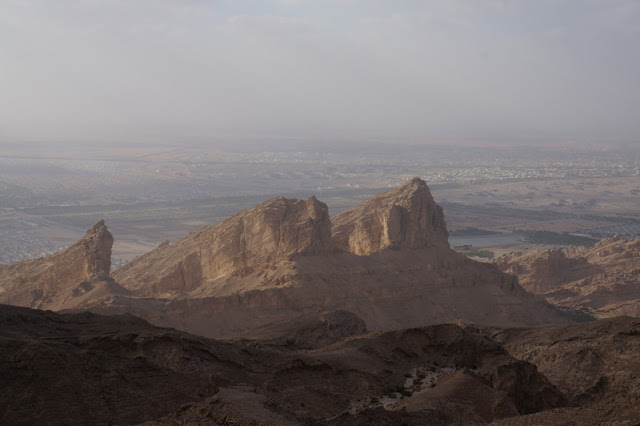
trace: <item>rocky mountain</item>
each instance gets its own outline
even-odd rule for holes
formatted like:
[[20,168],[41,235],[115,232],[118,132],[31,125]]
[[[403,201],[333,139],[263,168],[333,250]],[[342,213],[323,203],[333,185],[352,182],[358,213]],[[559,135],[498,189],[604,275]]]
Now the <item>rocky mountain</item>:
[[434,201],[425,182],[418,178],[398,188],[376,196],[330,219],[326,205],[312,197],[306,201],[277,198],[242,212],[216,225],[197,230],[174,244],[164,244],[113,273],[117,282],[139,295],[164,301],[160,307],[146,300],[126,309],[155,323],[178,328],[210,337],[233,336],[268,323],[289,320],[303,314],[311,314],[324,309],[341,309],[356,313],[373,330],[417,326],[457,320],[497,325],[560,324],[568,321],[551,307],[523,290],[513,277],[499,272],[495,266],[475,262],[450,249],[442,210]]
[[177,294],[191,292],[205,286],[207,295],[222,296],[252,289],[248,286],[239,289],[229,283],[250,275],[259,275],[296,255],[326,255],[332,252],[330,221],[327,206],[313,197],[305,201],[288,199],[280,197],[263,203],[250,210],[244,210],[216,225],[205,227],[193,232],[175,244],[165,243],[115,272],[114,278],[139,294],[157,297],[170,297]]
[[111,254],[113,239],[104,222],[100,221],[88,230],[84,237],[66,250],[47,257],[20,262],[10,265],[0,265],[0,303],[56,310],[84,307],[97,298],[131,295],[131,293],[114,282],[110,276]]
[[598,317],[610,317],[622,315],[640,316],[640,238],[625,240],[618,238],[609,238],[601,241],[591,248],[576,247],[547,251],[533,251],[525,253],[517,253],[497,260],[498,267],[505,272],[517,275],[522,286],[529,291],[543,296],[551,303],[558,306],[585,311]]
[[445,251],[449,251],[448,234],[442,209],[435,203],[425,182],[417,177],[407,184],[396,189],[374,197],[332,218],[333,233],[332,239],[336,247],[348,252],[359,255],[366,255],[389,248],[402,249],[421,249],[431,247]]
[[[228,296],[275,287],[300,287],[298,266],[309,267],[311,263],[331,268],[327,260],[342,263],[358,263],[357,257],[345,255],[349,253],[364,256],[390,249],[416,250],[429,248],[451,258],[442,209],[436,205],[425,182],[418,178],[401,187],[370,199],[330,219],[326,205],[313,197],[305,201],[285,199],[281,197],[267,201],[247,211],[243,211],[216,225],[199,229],[174,244],[164,244],[115,272],[114,278],[128,288],[144,295],[169,298],[188,293],[190,297]],[[304,257],[313,257],[313,261],[298,260]]]
[[330,219],[326,205],[312,197],[306,201],[275,198],[214,225],[200,229],[175,243],[165,243],[109,276],[112,236],[101,220],[77,244],[52,256],[0,267],[0,301],[11,305],[0,305],[0,418],[3,424],[184,424],[290,425],[309,424],[346,425],[392,424],[423,425],[547,425],[636,424],[639,418],[640,380],[640,321],[626,316],[573,325],[562,312],[518,284],[517,273],[526,287],[567,310],[586,307],[602,317],[625,311],[637,315],[640,240],[608,239],[589,249],[578,248],[521,254],[501,259],[497,265],[476,262],[449,249],[443,213],[423,181],[417,178],[400,187],[376,196]]
[[[567,398],[530,363],[516,359],[499,345],[472,328],[444,325],[385,332],[361,332],[331,343],[332,339],[312,350],[300,349],[293,345],[275,345],[269,340],[215,341],[170,329],[158,328],[129,315],[61,314],[0,305],[0,416],[4,423],[91,424],[132,424],[150,420],[152,424],[237,424],[241,425],[354,424],[485,424],[491,421],[566,406]],[[336,320],[333,325],[350,327],[351,321]],[[345,314],[327,313],[324,318],[344,318]],[[308,318],[302,328],[309,327],[315,320]]]
[[[117,270],[109,280],[107,260],[112,240],[102,221],[90,229],[86,237],[68,250],[53,257],[5,267],[0,272],[1,300],[11,304],[49,309],[89,310],[99,313],[133,313],[157,325],[173,327],[209,337],[237,336],[257,328],[325,310],[346,310],[359,316],[372,331],[457,321],[502,326],[517,326],[567,323],[567,319],[543,300],[524,291],[513,276],[502,273],[494,265],[475,262],[449,248],[443,210],[435,203],[425,182],[415,179],[400,187],[378,195],[330,219],[326,205],[313,197],[305,201],[280,198],[270,200],[214,225],[194,231],[176,243],[166,243]],[[55,280],[62,267],[71,270],[64,280]]]

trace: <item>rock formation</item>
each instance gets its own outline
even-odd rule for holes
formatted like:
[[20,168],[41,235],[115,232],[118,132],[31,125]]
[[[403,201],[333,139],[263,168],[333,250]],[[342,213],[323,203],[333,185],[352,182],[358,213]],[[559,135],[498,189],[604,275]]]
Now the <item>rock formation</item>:
[[[210,337],[231,337],[270,324],[316,314],[320,311],[348,310],[362,318],[370,330],[420,326],[460,320],[483,324],[507,326],[567,323],[567,319],[551,306],[522,289],[514,277],[500,272],[494,265],[475,262],[449,249],[442,211],[435,203],[424,180],[415,179],[397,189],[376,196],[334,217],[333,230],[326,205],[312,197],[305,201],[278,198],[270,200],[214,225],[194,231],[176,243],[164,243],[115,272],[112,279],[108,278],[108,257],[112,239],[102,221],[91,229],[85,238],[65,252],[46,258],[5,267],[0,270],[0,300],[12,304],[58,310],[64,309],[89,310],[100,313],[133,313],[158,325],[174,327]],[[62,280],[59,271],[68,271]]]
[[85,236],[66,250],[47,257],[20,262],[10,265],[0,265],[0,303],[49,309],[77,308],[88,300],[113,294],[126,294],[130,293],[113,282],[109,275],[111,263],[111,253],[113,238],[102,219],[88,230]]
[[263,341],[215,341],[169,329],[158,328],[132,316],[102,316],[89,313],[64,314],[0,305],[0,416],[5,424],[136,424],[157,419],[153,424],[209,424],[288,425],[311,424],[484,424],[492,421],[565,406],[567,402],[563,394],[530,363],[517,360],[501,347],[472,328],[445,325],[354,335],[317,350],[300,350],[295,347],[275,346]]
[[497,264],[502,271],[517,275],[522,286],[529,291],[544,296],[549,302],[559,306],[585,311],[598,317],[609,317],[623,315],[640,316],[640,238],[625,240],[617,238],[609,238],[601,241],[589,249],[582,247],[571,247],[560,250],[544,251],[533,251],[525,253],[517,253],[497,260]]
[[0,413],[3,424],[47,424],[51,425],[92,424],[135,424],[165,415],[179,408],[184,403],[196,401],[216,392],[217,388],[207,376],[198,371],[180,366],[172,356],[172,344],[177,344],[182,336],[169,330],[155,328],[144,321],[129,315],[105,317],[88,313],[66,315],[0,304]]
[[[553,249],[545,251],[534,250],[524,253],[519,252],[512,256],[497,259],[496,263],[507,273],[517,275],[521,284],[529,291],[536,294],[543,294],[551,290],[557,289],[560,284],[582,278],[595,273],[595,266],[590,264],[582,257],[568,257],[564,249]],[[512,262],[517,257],[518,261]]]
[[333,234],[332,238],[335,245],[344,250],[359,255],[366,255],[388,248],[405,249],[419,249],[429,247],[435,247],[445,250],[449,248],[447,231],[442,208],[435,203],[425,182],[417,177],[408,183],[394,190],[376,196],[332,218]]
[[295,255],[326,255],[332,252],[330,221],[327,206],[313,197],[305,201],[295,200],[279,197],[261,204],[250,210],[244,210],[218,224],[197,230],[175,244],[164,244],[120,269],[114,275],[115,279],[143,295],[161,296],[192,291],[203,285],[219,286],[221,280],[239,278],[253,274],[260,274],[282,261],[286,261]]
[[[378,195],[330,219],[325,205],[314,198],[304,201],[275,198],[215,225],[197,230],[174,244],[166,243],[113,274],[123,287],[109,276],[112,237],[101,220],[77,243],[61,253],[0,268],[0,302],[56,310],[89,310],[93,312],[62,314],[0,304],[0,418],[6,424],[245,424],[249,425],[484,424],[634,424],[639,417],[640,321],[632,318],[606,319],[584,324],[528,328],[522,326],[569,323],[557,309],[522,288],[514,276],[500,271],[496,265],[475,262],[449,249],[443,215],[423,181],[415,179],[400,188]],[[560,251],[521,254],[499,260],[499,268],[521,275],[524,285],[566,308],[589,308],[600,317],[626,311],[638,316],[640,240],[608,239],[590,249],[570,248]],[[221,342],[156,325],[170,326],[209,336],[230,337]],[[106,317],[95,313],[127,313]]]
[[425,182],[416,178],[399,188],[376,196],[336,216],[330,222],[325,205],[314,198],[304,201],[276,198],[215,225],[200,229],[174,244],[164,244],[115,272],[114,277],[120,284],[139,295],[166,299],[160,313],[156,307],[139,305],[134,312],[158,324],[176,327],[212,337],[232,336],[268,323],[288,320],[322,310],[344,309],[358,314],[370,329],[385,329],[445,322],[459,319],[486,324],[509,325],[556,324],[566,322],[553,308],[522,290],[514,278],[499,272],[494,266],[475,262],[449,249],[442,210],[435,203]]

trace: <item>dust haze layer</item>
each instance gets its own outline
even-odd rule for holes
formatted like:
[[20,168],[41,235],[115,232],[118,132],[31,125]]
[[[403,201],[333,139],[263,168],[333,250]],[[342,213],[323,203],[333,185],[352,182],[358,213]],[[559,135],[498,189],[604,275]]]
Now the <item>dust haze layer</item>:
[[80,8],[71,0],[58,1],[54,8],[47,1],[37,0],[27,5],[13,0],[6,4],[0,42],[4,64],[0,88],[7,106],[0,117],[1,137],[9,141],[72,140],[85,142],[194,140],[199,141],[273,137],[303,139],[312,135],[321,140],[365,139],[462,141],[473,140],[542,142],[573,141],[638,143],[638,100],[639,46],[636,38],[640,9],[633,0],[587,3],[577,0],[558,2],[478,2],[469,0],[379,3],[359,0],[343,3],[309,1],[215,2],[185,2],[168,0],[159,5],[135,2],[95,2]]

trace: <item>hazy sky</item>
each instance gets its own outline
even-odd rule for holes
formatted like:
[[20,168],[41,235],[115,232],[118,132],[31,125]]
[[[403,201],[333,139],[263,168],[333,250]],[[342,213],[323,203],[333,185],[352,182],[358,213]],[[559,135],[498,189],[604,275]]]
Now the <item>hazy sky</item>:
[[634,0],[295,0],[265,1],[219,0],[0,0],[0,140],[173,141],[246,138],[318,138],[426,142],[459,141],[553,142],[558,141],[615,142],[640,143],[640,1]]

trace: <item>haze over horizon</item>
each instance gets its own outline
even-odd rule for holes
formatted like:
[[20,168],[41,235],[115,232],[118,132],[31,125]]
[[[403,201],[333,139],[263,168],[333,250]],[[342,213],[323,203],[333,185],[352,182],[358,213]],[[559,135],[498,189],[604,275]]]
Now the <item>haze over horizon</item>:
[[574,142],[596,145],[640,143],[640,82],[640,3],[628,0],[588,0],[496,1],[451,0],[401,1],[330,0],[214,1],[189,0],[94,1],[64,0],[54,2],[5,0],[0,18],[0,142],[55,141],[82,141],[100,143],[111,140],[143,142],[288,139],[424,142],[484,142],[542,144]]

